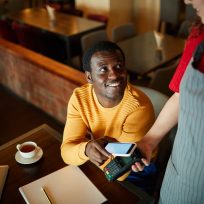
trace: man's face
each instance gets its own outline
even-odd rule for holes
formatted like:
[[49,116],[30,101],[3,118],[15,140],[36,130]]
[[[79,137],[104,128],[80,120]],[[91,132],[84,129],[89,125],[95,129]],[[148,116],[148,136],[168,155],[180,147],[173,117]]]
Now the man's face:
[[89,82],[93,83],[92,84],[97,97],[101,105],[106,104],[108,100],[110,105],[111,102],[113,106],[120,102],[123,96],[125,88],[127,84],[127,74],[122,54],[118,51],[112,52],[107,52],[103,51],[101,52],[97,52],[92,56],[90,64],[91,66],[91,73],[87,73],[91,79]]

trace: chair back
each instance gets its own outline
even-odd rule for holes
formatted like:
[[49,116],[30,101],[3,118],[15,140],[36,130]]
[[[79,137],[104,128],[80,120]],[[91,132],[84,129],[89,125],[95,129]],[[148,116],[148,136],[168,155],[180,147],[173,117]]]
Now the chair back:
[[154,109],[155,115],[155,117],[157,117],[162,109],[166,102],[168,101],[169,97],[162,93],[156,90],[146,87],[138,86],[134,86],[145,93],[149,98],[152,103]]
[[160,0],[160,19],[161,21],[165,21],[165,22],[173,24],[177,24],[179,19],[179,13],[181,8],[181,4],[180,2],[182,1],[178,0],[170,0],[172,1],[166,0]]
[[104,29],[96,31],[95,31],[82,36],[81,39],[82,52],[84,53],[87,49],[96,43],[100,41],[104,41],[109,40],[108,37],[106,30],[102,30]]
[[19,43],[18,42],[16,35],[14,31],[11,27],[11,26],[6,20],[0,19],[0,36],[5,39],[15,43]]
[[56,10],[61,12],[62,11],[66,9],[67,8],[75,8],[75,0],[48,0],[44,1],[46,0],[40,0],[45,2],[43,3],[46,4],[47,4],[55,8]]
[[160,0],[160,18],[159,22],[158,31],[162,31],[162,25],[165,25],[164,32],[171,34],[173,34],[177,33],[178,27],[180,22],[181,14],[182,3],[181,0]]
[[174,74],[179,62],[179,60],[176,60],[173,64],[168,67],[166,67],[156,70],[149,84],[149,87],[158,91],[171,97],[172,93],[169,89],[169,84],[171,79],[173,75]]
[[136,35],[135,27],[133,23],[128,23],[126,24],[125,24],[118,26],[112,28],[112,41],[114,42],[118,42],[124,40],[128,38],[130,38]]
[[57,3],[48,3],[46,6],[48,5],[49,6],[53,8],[54,8],[55,11],[60,11],[61,7],[61,4]]
[[59,11],[64,13],[66,14],[73,15],[80,17],[83,17],[84,13],[82,10],[70,7],[68,8],[63,8]]
[[107,24],[108,22],[108,17],[104,15],[98,14],[89,13],[89,15],[88,13],[86,17],[88,18],[88,19],[97,21]]

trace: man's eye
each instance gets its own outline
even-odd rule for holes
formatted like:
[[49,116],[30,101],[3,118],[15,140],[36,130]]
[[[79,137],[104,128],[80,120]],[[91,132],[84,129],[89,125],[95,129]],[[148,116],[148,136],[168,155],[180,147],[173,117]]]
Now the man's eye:
[[121,64],[117,64],[116,67],[117,69],[121,69],[122,67],[122,65]]
[[104,67],[101,67],[99,70],[99,71],[104,73],[104,71],[105,73],[107,69],[104,65]]

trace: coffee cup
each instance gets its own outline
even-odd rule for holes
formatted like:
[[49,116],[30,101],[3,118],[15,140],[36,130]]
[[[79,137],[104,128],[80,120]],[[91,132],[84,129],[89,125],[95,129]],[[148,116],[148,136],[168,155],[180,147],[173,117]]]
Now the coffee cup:
[[33,158],[36,154],[37,145],[36,143],[31,141],[28,141],[21,144],[18,144],[16,147],[20,154],[23,158]]

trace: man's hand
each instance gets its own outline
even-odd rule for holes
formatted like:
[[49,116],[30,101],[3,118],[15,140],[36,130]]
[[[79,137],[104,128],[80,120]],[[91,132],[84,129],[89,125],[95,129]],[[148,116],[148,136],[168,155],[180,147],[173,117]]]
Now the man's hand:
[[155,146],[150,143],[149,139],[144,137],[141,141],[137,143],[137,148],[139,148],[139,149],[144,157],[144,158],[141,159],[142,162],[137,162],[133,165],[132,166],[132,170],[135,172],[143,171],[146,165],[147,167],[150,163],[151,158],[153,150],[154,150]]
[[104,146],[107,141],[107,137],[104,137],[96,140],[92,140],[86,145],[85,154],[89,157],[90,161],[99,166],[103,164],[107,159],[111,157],[111,154],[105,150]]

